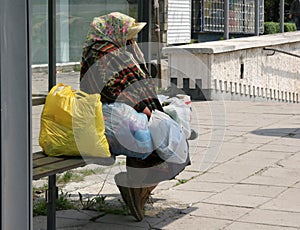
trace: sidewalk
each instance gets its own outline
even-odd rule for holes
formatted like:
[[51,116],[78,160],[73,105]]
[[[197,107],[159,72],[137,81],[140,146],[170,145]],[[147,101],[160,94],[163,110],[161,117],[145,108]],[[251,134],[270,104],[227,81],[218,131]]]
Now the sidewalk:
[[[243,229],[284,230],[300,229],[300,109],[299,104],[258,103],[226,101],[214,101],[210,102],[193,102],[193,126],[199,133],[197,140],[189,141],[192,164],[174,180],[163,182],[152,192],[153,204],[146,204],[146,218],[141,222],[136,222],[132,216],[108,214],[91,211],[77,210],[57,211],[57,229],[82,229],[86,230],[103,229],[121,230],[150,229],[199,229],[203,230],[218,229],[239,230]],[[79,192],[87,196],[97,194],[105,181],[101,194],[107,196],[107,202],[120,209],[121,203],[121,197],[113,179],[115,173],[126,170],[120,163],[111,167],[107,167],[104,172],[85,177],[84,182],[70,183],[62,189],[75,197]],[[37,143],[41,106],[33,107],[33,133],[34,151],[39,149]],[[46,216],[34,217],[34,230],[41,229],[46,229]],[[88,165],[96,171],[97,165]]]

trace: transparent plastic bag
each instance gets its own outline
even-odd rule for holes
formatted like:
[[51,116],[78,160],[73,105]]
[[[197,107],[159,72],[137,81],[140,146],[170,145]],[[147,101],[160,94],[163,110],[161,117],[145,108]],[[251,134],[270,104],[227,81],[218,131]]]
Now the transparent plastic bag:
[[154,109],[150,118],[149,123],[149,127],[151,134],[152,140],[157,153],[163,160],[173,163],[177,163],[180,164],[186,162],[188,155],[188,146],[187,142],[186,137],[180,125],[175,121],[168,115],[164,113]]
[[172,97],[164,100],[163,105],[164,112],[166,113],[180,125],[181,125],[187,140],[190,137],[191,133],[191,124],[190,126],[191,120],[191,107],[189,102],[189,104],[185,103],[184,99],[180,99],[177,97]]
[[51,89],[46,98],[41,117],[41,126],[39,139],[39,143],[45,153],[50,156],[58,156],[62,155],[71,156],[83,156],[107,158],[111,156],[107,140],[105,136],[105,130],[102,111],[102,104],[100,100],[100,94],[87,94],[79,90],[72,90],[70,86],[59,83]]
[[118,155],[122,154],[131,157],[135,157],[143,159],[152,153],[153,149],[153,146],[149,128],[148,127],[148,119],[146,115],[138,112],[128,105],[123,103],[115,102],[116,103],[103,104],[103,114],[105,118],[106,137],[110,146],[110,150],[114,155]]

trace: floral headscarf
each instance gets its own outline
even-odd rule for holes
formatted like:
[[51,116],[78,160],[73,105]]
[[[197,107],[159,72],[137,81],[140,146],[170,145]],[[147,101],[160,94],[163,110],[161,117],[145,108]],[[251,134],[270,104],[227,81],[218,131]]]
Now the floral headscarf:
[[[148,72],[142,52],[134,39],[129,39],[134,34],[138,32],[142,27],[137,26],[135,19],[121,13],[115,12],[94,19],[90,26],[86,42],[83,48],[80,76],[80,88],[84,91],[90,93],[97,93],[101,92],[101,100],[107,102],[111,102],[117,99],[134,106],[136,110],[143,111],[146,105],[152,110],[158,108],[155,100],[156,96],[154,84]],[[148,81],[141,81],[146,79]]]
[[91,24],[88,32],[87,39],[85,43],[83,48],[89,47],[92,44],[97,41],[108,41],[113,43],[119,47],[125,47],[127,42],[126,35],[129,28],[135,24],[135,19],[127,15],[118,12],[114,12],[109,14],[98,17],[95,17]]

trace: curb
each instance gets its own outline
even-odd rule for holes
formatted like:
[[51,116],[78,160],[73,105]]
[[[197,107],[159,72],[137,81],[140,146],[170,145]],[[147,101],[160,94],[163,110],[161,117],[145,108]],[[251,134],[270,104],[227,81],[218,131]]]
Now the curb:
[[[67,72],[78,71],[80,68],[80,62],[70,62],[68,63],[57,63],[56,66],[56,70],[60,72]],[[48,73],[48,64],[41,64],[39,65],[32,65],[32,73]]]

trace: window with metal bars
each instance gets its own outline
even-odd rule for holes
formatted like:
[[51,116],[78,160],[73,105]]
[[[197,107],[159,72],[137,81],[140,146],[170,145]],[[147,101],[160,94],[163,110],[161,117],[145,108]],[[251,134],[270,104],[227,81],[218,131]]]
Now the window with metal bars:
[[[192,11],[192,28],[194,33],[201,32],[224,32],[224,0],[193,0]],[[251,34],[255,33],[255,0],[229,0],[229,32],[234,33]],[[262,0],[259,3],[259,17],[260,33],[263,33],[263,11],[264,1]]]

